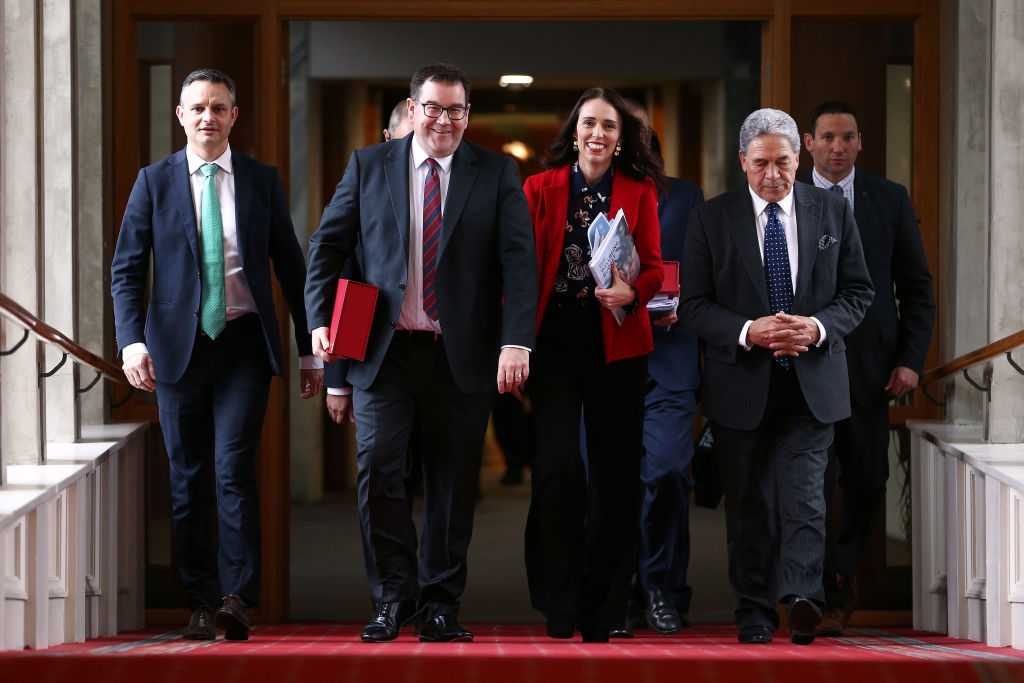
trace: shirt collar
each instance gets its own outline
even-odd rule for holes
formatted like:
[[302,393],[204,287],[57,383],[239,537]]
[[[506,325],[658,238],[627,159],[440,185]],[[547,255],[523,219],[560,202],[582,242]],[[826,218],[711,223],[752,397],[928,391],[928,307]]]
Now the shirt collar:
[[[782,213],[787,216],[792,215],[794,196],[792,187],[787,195],[777,202]],[[755,193],[753,189],[748,185],[749,192],[753,201],[755,216],[759,216],[766,208],[769,202],[763,199]]]
[[614,166],[610,166],[606,172],[591,189],[587,184],[584,175],[579,169],[578,162],[574,162],[570,171],[570,196],[577,196],[589,191],[592,191],[602,196],[602,201],[611,195],[613,182]]
[[849,174],[835,183],[825,178],[818,172],[815,166],[812,170],[812,179],[815,185],[820,188],[829,189],[834,185],[839,185],[844,191],[853,184],[855,175],[855,167],[851,169]]
[[218,165],[221,170],[229,173],[233,173],[230,144],[228,145],[223,153],[217,159],[212,162],[208,162],[200,157],[188,146],[186,146],[186,156],[190,175],[196,173],[199,168],[209,163],[214,163]]
[[[412,155],[414,167],[418,169],[429,158],[429,154],[420,147],[414,133],[413,132],[412,147]],[[444,173],[448,173],[451,167],[453,155],[434,159],[440,168]]]

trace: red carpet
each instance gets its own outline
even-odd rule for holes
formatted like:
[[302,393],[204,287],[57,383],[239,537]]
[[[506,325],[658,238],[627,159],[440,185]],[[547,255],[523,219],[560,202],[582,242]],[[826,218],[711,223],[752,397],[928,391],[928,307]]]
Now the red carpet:
[[175,633],[153,629],[44,650],[0,653],[0,682],[90,681],[158,683],[176,681],[277,681],[286,682],[337,681],[491,683],[535,681],[604,681],[620,683],[639,681],[849,681],[880,683],[910,681],[945,683],[1024,681],[1024,652],[904,629],[853,629],[848,637],[819,639],[809,646],[793,646],[784,627],[771,645],[739,645],[734,626],[701,624],[674,636],[648,636],[596,645],[548,639],[540,625],[468,625],[476,634],[475,643],[421,644],[407,628],[399,640],[384,644],[364,644],[359,641],[360,624],[286,624],[255,627],[248,642],[186,643]]

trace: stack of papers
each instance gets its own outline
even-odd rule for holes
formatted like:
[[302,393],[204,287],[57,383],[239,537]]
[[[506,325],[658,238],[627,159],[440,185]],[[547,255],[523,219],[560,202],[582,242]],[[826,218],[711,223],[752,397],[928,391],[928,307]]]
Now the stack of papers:
[[[588,229],[588,237],[591,247],[590,269],[598,285],[603,288],[611,287],[613,281],[611,269],[612,265],[616,266],[622,279],[628,284],[635,282],[640,270],[639,258],[623,211],[620,209],[613,220],[609,221],[604,213],[599,213]],[[617,323],[621,326],[626,314],[624,308],[620,307],[612,310],[612,314]]]

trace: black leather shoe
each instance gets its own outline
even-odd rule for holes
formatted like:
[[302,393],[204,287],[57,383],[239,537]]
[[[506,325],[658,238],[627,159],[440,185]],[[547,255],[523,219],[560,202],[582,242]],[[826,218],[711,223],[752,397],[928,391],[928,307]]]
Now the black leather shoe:
[[223,598],[221,606],[217,611],[215,621],[217,627],[225,630],[225,639],[235,641],[247,641],[249,636],[250,625],[245,604],[239,596],[233,594]]
[[201,606],[192,612],[188,626],[184,630],[182,634],[183,640],[214,640],[216,636],[214,625],[215,618],[213,610],[205,606]]
[[667,597],[661,589],[645,591],[648,613],[647,623],[651,629],[660,634],[672,634],[678,632],[682,627],[681,618],[675,606]]
[[772,632],[767,626],[761,625],[748,626],[743,628],[738,635],[738,641],[743,644],[767,644],[772,642]]
[[438,614],[429,619],[424,619],[419,626],[420,642],[472,642],[473,634],[461,626],[454,615],[448,614]]
[[548,637],[560,639],[571,639],[575,633],[575,619],[571,616],[555,614],[551,614],[547,616],[546,625],[546,629]]
[[791,640],[794,644],[803,645],[812,643],[815,638],[816,628],[823,618],[820,608],[808,598],[800,597],[794,597],[787,605],[788,620],[791,632]]
[[637,624],[637,617],[636,613],[630,610],[628,610],[622,627],[610,629],[609,634],[610,638],[634,638],[634,631]]
[[395,640],[398,636],[400,628],[409,624],[415,619],[416,614],[415,610],[410,603],[398,601],[394,602],[383,602],[377,603],[374,617],[364,626],[361,635],[362,642],[385,642]]

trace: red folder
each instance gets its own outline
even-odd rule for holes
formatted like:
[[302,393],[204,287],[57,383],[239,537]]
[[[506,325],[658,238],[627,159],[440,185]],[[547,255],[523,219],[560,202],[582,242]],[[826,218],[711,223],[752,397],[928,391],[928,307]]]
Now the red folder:
[[330,329],[328,353],[339,355],[360,361],[364,360],[376,302],[379,291],[377,287],[360,282],[339,278]]
[[680,292],[679,265],[679,261],[663,261],[662,264],[664,277],[661,289],[657,294],[669,297],[678,296]]

